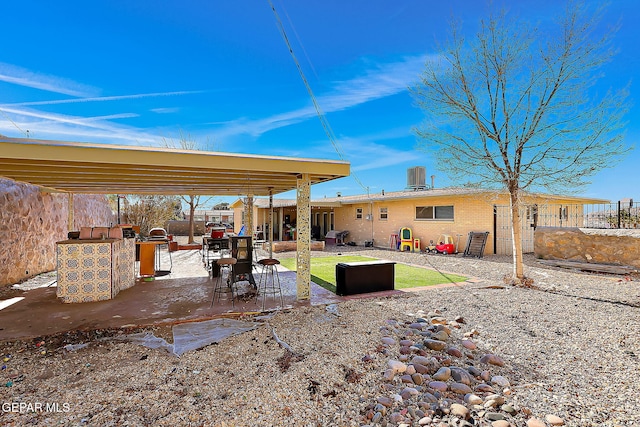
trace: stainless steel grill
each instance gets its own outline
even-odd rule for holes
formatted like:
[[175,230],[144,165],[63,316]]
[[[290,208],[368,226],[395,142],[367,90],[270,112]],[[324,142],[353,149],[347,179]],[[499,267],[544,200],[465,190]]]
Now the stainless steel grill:
[[156,241],[161,240],[168,241],[168,236],[166,230],[163,228],[152,228],[149,232],[149,236],[148,240],[151,240]]

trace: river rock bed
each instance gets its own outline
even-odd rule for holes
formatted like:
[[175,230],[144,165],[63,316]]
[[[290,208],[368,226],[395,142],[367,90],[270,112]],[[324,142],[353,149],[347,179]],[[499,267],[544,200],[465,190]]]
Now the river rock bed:
[[[512,397],[511,381],[504,374],[517,376],[517,372],[510,372],[501,356],[481,351],[473,340],[479,333],[475,328],[461,335],[458,331],[466,321],[460,316],[450,322],[437,311],[411,321],[388,320],[381,330],[383,334],[378,352],[386,356],[391,356],[383,373],[383,394],[367,407],[366,418],[371,420],[373,425],[426,426],[480,426],[503,427],[530,424],[547,425],[533,416],[529,407],[520,407]],[[564,425],[564,419],[553,415],[547,415],[554,425]],[[365,355],[363,361],[371,361],[371,356]]]

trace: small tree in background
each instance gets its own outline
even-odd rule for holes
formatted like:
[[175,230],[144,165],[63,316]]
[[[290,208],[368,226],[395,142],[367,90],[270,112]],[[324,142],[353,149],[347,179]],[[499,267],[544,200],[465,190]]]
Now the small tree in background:
[[121,208],[121,215],[125,223],[128,223],[140,226],[140,234],[147,237],[150,229],[157,227],[164,227],[167,221],[182,218],[177,214],[181,212],[181,202],[178,196],[147,195],[137,196],[128,195],[123,198],[123,205]]
[[[180,198],[189,206],[189,228],[188,243],[190,244],[194,243],[195,226],[194,215],[197,208],[206,204],[213,198],[211,197],[207,197],[201,200],[201,195],[181,195]],[[186,150],[199,150],[201,149],[197,142],[191,138],[191,136],[180,131],[180,138],[177,142],[170,139],[163,138],[163,143],[166,148],[178,148]],[[206,145],[210,145],[208,141]]]
[[511,19],[505,13],[480,20],[480,28],[474,39],[466,41],[457,23],[451,24],[451,40],[441,53],[427,62],[419,83],[412,91],[427,120],[416,132],[421,142],[420,147],[433,153],[439,167],[455,181],[472,181],[484,187],[506,190],[509,194],[511,209],[514,265],[513,280],[523,284],[524,278],[520,209],[524,192],[545,189],[550,191],[574,189],[588,183],[587,178],[603,168],[612,166],[627,151],[622,136],[623,117],[627,110],[626,91],[599,93],[594,86],[600,76],[599,69],[612,58],[611,40],[615,29],[598,33],[602,9],[595,13],[586,10],[583,4],[569,3],[563,16],[552,31],[541,31],[520,20]]

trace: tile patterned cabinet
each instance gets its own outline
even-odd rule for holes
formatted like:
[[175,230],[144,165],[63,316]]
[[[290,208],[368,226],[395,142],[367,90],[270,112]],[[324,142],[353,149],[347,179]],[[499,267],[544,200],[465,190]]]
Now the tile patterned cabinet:
[[84,240],[69,240],[57,242],[57,296],[65,303],[89,302],[113,299],[121,290],[129,288],[135,284],[135,239],[125,238],[126,239]]

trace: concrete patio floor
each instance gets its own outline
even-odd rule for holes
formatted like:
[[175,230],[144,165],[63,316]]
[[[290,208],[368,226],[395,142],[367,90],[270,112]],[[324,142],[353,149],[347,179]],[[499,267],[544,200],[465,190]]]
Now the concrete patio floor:
[[[260,312],[262,300],[257,298],[237,299],[233,307],[229,297],[211,305],[212,296],[216,278],[211,278],[203,265],[201,253],[197,250],[185,250],[172,253],[173,266],[169,275],[150,281],[136,281],[136,285],[119,293],[114,299],[106,301],[69,304],[60,302],[56,296],[56,286],[38,288],[24,292],[20,301],[0,310],[0,341],[36,338],[76,330],[84,330],[168,325],[189,321],[205,320],[219,317]],[[279,271],[285,308],[336,303],[355,298],[377,297],[403,293],[399,291],[379,292],[346,297],[340,297],[312,282],[310,300],[298,301],[296,297],[296,273],[291,271]],[[265,302],[265,312],[277,309],[280,305],[279,297],[268,296]],[[161,258],[164,265],[168,262],[166,251]],[[259,282],[259,274],[254,273],[255,281]],[[261,256],[258,252],[258,259],[265,257],[266,253]]]

